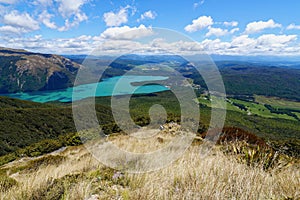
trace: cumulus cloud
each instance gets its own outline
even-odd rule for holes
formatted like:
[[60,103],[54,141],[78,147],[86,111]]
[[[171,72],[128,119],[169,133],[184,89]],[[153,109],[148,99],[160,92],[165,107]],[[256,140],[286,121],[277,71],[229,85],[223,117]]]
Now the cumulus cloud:
[[213,25],[213,19],[209,16],[200,16],[200,17],[192,21],[192,24],[190,24],[185,27],[185,31],[190,32],[194,32],[200,30],[201,30],[209,26]]
[[250,39],[248,35],[242,35],[237,37],[236,38],[235,36],[231,42],[231,48],[246,48],[250,49],[255,47],[256,43],[255,39],[251,38]]
[[147,11],[140,16],[140,19],[137,20],[140,21],[146,19],[155,19],[157,15],[154,11],[148,10],[150,11]]
[[227,50],[227,54],[236,55],[299,55],[299,51],[298,53],[299,47],[296,46],[298,45],[293,45],[293,42],[297,39],[297,35],[281,35],[269,34],[266,34],[262,35],[257,38],[250,38],[249,35],[242,35],[234,38],[231,42],[231,46]]
[[0,0],[0,3],[9,4],[13,4],[17,2],[17,0]]
[[81,12],[81,8],[86,2],[87,4],[87,0],[56,0],[59,4],[58,10],[62,16],[66,18],[71,17],[71,16]]
[[58,28],[59,31],[66,31],[72,28],[73,27],[77,26],[82,22],[88,19],[88,18],[85,13],[78,13],[74,16],[73,21],[72,21],[68,19],[65,20],[65,22],[64,26]]
[[206,38],[204,41],[200,42],[182,41],[168,42],[164,39],[160,38],[156,38],[148,43],[140,43],[136,41],[128,40],[116,40],[105,42],[105,45],[100,45],[103,51],[103,52],[116,53],[124,53],[133,51],[136,49],[140,49],[140,52],[163,52],[162,50],[169,52],[177,53],[183,55],[189,55],[205,53],[211,54],[228,55],[294,55],[299,55],[300,45],[298,44],[293,44],[297,37],[296,35],[280,35],[266,34],[256,38],[252,38],[247,35],[243,35],[233,38],[232,41],[225,42],[219,39],[211,40]]
[[[61,38],[45,39],[39,35],[32,37],[28,37],[5,35],[0,35],[0,44],[12,48],[24,48],[30,50],[47,53],[70,54],[88,54],[95,49],[99,50],[99,55],[119,55],[123,53],[137,52],[144,53],[171,52],[183,55],[191,55],[203,53],[225,55],[240,55],[244,56],[255,55],[285,55],[300,56],[300,45],[297,41],[297,35],[275,34],[265,34],[258,36],[244,35],[235,36],[230,40],[224,41],[220,39],[208,39],[198,42],[176,40],[169,40],[169,35],[163,37],[155,34],[155,29],[144,25],[134,27],[125,26],[119,27],[109,27],[104,31],[97,38],[89,35],[82,35],[78,37],[70,38]],[[21,28],[16,28],[8,25],[0,27],[0,33],[5,31],[10,32],[19,32]],[[226,33],[229,34],[238,30],[237,27],[232,29],[226,29]],[[216,30],[217,28],[210,27],[209,29]],[[142,39],[147,36],[146,40]]]
[[50,6],[52,5],[53,1],[54,0],[36,0],[32,3],[35,5],[40,5],[45,7]]
[[300,30],[300,25],[290,24],[287,28],[287,30]]
[[208,53],[209,54],[224,54],[224,49],[228,49],[230,47],[230,43],[228,42],[223,42],[219,39],[211,40],[207,39],[201,42],[201,46],[203,47],[204,52]]
[[248,24],[247,24],[245,32],[245,34],[249,34],[256,33],[263,31],[264,29],[273,28],[278,28],[282,27],[282,25],[277,23],[275,23],[273,19],[271,19],[267,21],[258,21],[252,22]]
[[230,34],[232,34],[240,30],[239,28],[234,28],[230,30]]
[[40,35],[34,35],[36,36],[28,37],[11,37],[13,38],[6,37],[5,39],[6,45],[4,45],[11,48],[24,49],[43,53],[66,54],[87,54],[96,47],[92,42],[92,37],[90,36],[83,35],[78,37],[70,38],[64,38],[46,39],[44,38]]
[[208,31],[209,30],[206,34],[206,37],[212,36],[213,35],[218,37],[223,36],[227,34],[228,34],[228,30],[227,29],[223,29],[219,28],[208,27]]
[[[65,20],[64,26],[58,28],[59,31],[66,31],[73,27],[77,26],[82,22],[88,20],[88,18],[86,14],[81,10],[81,7],[89,1],[87,0],[57,0],[55,1],[59,3],[58,11]],[[47,2],[47,0],[43,0],[41,1]]]
[[111,27],[107,29],[102,33],[100,37],[103,39],[107,39],[124,40],[129,40],[136,39],[152,35],[153,33],[152,29],[151,27],[147,27],[142,24],[138,27],[131,27],[127,26],[119,27]]
[[231,26],[234,27],[238,26],[238,22],[236,21],[232,21],[228,22],[226,21],[222,23],[224,24],[223,25],[227,26]]
[[21,33],[28,32],[36,30],[40,29],[39,28],[39,23],[34,19],[27,13],[19,13],[19,12],[15,10],[3,16],[3,23],[6,25],[1,29],[4,30],[4,29],[7,31],[11,30],[14,34],[18,29],[20,32]]
[[1,26],[0,29],[0,33],[5,34],[13,34],[11,33],[16,34],[26,33],[29,31],[23,28],[17,27],[16,27],[8,25],[4,25],[6,26]]
[[216,28],[214,28],[210,26],[208,27],[208,31],[205,36],[208,37],[213,36],[213,35],[217,37],[220,37],[225,35],[232,34],[240,30],[238,29],[240,28],[234,28],[229,31],[228,29]]
[[57,24],[56,26],[55,22],[51,22],[51,18],[54,16],[50,14],[46,11],[43,11],[39,16],[39,21],[40,21],[47,27],[51,29],[55,29],[57,28]]
[[289,43],[296,40],[297,39],[297,35],[280,35],[270,34],[266,34],[257,38],[257,45],[263,46],[267,46],[270,47],[270,46],[274,47],[285,46]]
[[128,10],[130,7],[131,6],[127,6],[122,8],[117,12],[115,13],[111,11],[106,13],[104,13],[103,18],[107,26],[120,26],[122,24],[126,23],[128,20]]

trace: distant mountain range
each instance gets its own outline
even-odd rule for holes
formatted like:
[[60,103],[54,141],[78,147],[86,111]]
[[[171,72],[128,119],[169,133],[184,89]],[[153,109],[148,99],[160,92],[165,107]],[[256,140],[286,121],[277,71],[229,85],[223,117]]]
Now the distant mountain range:
[[[281,56],[283,57],[275,56],[243,56],[221,55],[209,55],[213,61],[218,62],[226,61],[237,62],[249,62],[251,63],[264,65],[281,67],[298,68],[300,69],[300,57],[291,57]],[[171,61],[184,62],[183,58],[177,55],[155,55],[157,56],[149,55],[143,55],[145,56],[130,54],[128,55],[124,55],[119,58],[121,59],[126,60],[141,60],[146,61],[144,60],[159,61],[164,61],[166,60]],[[80,61],[81,60],[82,61],[87,58],[104,59],[108,59],[112,57],[106,56],[98,56],[86,55],[82,54],[80,55],[61,55],[72,60]],[[199,56],[195,55],[190,58],[195,60],[199,59]]]
[[[95,66],[89,64],[90,70],[90,76],[86,79],[96,74],[102,73],[103,67],[109,65],[103,74],[102,78],[106,78],[123,75],[128,71],[139,65],[149,64],[170,63],[170,65],[184,76],[193,79],[195,83],[200,85],[205,88],[205,84],[195,69],[189,65],[191,63],[180,56],[174,55],[136,55],[132,54],[120,56],[111,63],[109,62],[113,57],[108,57],[80,55],[66,55],[64,56],[58,55],[34,53],[23,50],[0,48],[0,93],[10,93],[61,89],[73,86],[74,81],[78,70],[82,65],[81,64],[86,58],[96,62]],[[227,94],[232,95],[251,95],[256,94],[270,96],[274,96],[296,100],[300,100],[299,84],[300,76],[300,61],[296,61],[295,58],[286,61],[278,58],[266,57],[251,57],[227,56],[220,56],[212,55],[212,57],[219,68],[225,84]],[[84,80],[88,83],[93,80]],[[160,70],[158,74],[163,73]]]
[[80,64],[74,62],[69,59],[59,55],[46,54],[34,53],[23,50],[11,49],[0,47],[0,93],[25,92],[30,91],[47,90],[51,90],[65,88],[71,86],[75,78],[77,72],[80,66]]

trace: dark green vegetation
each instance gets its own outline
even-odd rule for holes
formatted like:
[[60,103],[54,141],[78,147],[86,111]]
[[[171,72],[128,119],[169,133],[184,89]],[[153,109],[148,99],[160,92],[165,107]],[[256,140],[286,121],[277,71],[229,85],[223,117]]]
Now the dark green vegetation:
[[[2,105],[0,109],[0,155],[2,155],[13,152],[21,148],[27,148],[28,146],[44,140],[52,146],[52,142],[45,139],[59,139],[59,146],[56,142],[53,149],[61,147],[64,142],[60,136],[64,136],[71,133],[75,133],[76,131],[73,120],[71,105],[65,104],[42,104],[10,99],[6,97],[0,97],[0,105]],[[110,128],[112,123],[112,117],[110,109],[99,104],[97,107],[97,113],[102,124]],[[38,148],[47,148],[47,145],[40,145],[42,144],[32,147],[33,149]],[[112,132],[114,129],[103,128],[107,132]],[[48,150],[46,149],[41,152],[49,152],[54,149]],[[25,154],[31,155],[31,152]]]
[[300,70],[294,69],[286,69],[274,67],[252,67],[242,66],[240,67],[230,67],[221,69],[222,77],[223,77],[227,93],[235,95],[255,95],[253,94],[268,96],[274,96],[291,99],[300,100],[300,81]]
[[73,121],[71,113],[71,109],[66,107],[62,108],[52,106],[50,107],[16,108],[0,108],[0,130],[1,134],[0,145],[0,154],[2,155],[7,153],[12,152],[19,148],[24,148],[29,145],[40,141],[44,139],[51,138],[56,138],[60,135],[72,132],[75,132]]
[[[252,96],[256,94],[257,95],[272,96],[294,100],[300,100],[300,69],[290,69],[278,67],[262,66],[256,65],[249,63],[225,62],[218,62],[216,63],[220,70],[225,86],[227,95],[248,95]],[[177,69],[182,72],[185,76],[193,79],[195,83],[205,87],[205,84],[201,76],[191,67],[187,68],[188,67],[182,68]],[[188,64],[183,64],[183,66],[188,66]]]
[[271,113],[286,115],[288,115],[295,118],[295,119],[300,120],[298,117],[298,115],[293,112],[299,112],[299,110],[295,109],[296,110],[285,108],[287,109],[283,108],[275,108],[270,105],[266,104],[265,107],[269,110],[270,110]]
[[69,60],[61,56],[56,55],[33,53],[21,50],[9,49],[4,48],[0,48],[0,93],[5,93],[22,92],[44,90],[48,90],[59,89],[68,87],[72,86],[75,79],[76,73],[80,65]]
[[[77,136],[72,116],[72,112],[70,104],[44,104],[34,103],[6,98],[0,98],[1,107],[0,112],[1,117],[0,124],[1,139],[0,150],[1,155],[0,164],[3,164],[23,156],[35,156],[50,152],[64,146],[82,144],[78,135]],[[296,156],[300,156],[300,124],[298,120],[293,120],[274,118],[267,118],[256,115],[248,115],[240,111],[228,110],[225,127],[238,127],[255,134],[266,142],[270,143],[275,149],[283,151],[287,154]],[[130,108],[131,116],[138,125],[144,126],[150,124],[149,110],[153,104],[160,104],[164,106],[168,115],[167,122],[174,121],[180,123],[180,107],[176,98],[171,92],[163,92],[159,93],[146,95],[136,95],[131,98],[130,103]],[[96,99],[96,109],[98,118],[105,133],[108,134],[120,131],[119,127],[115,124],[110,107],[110,97],[102,97]],[[209,124],[211,108],[203,104],[199,104],[201,115],[200,114],[201,122],[199,128],[199,134],[205,133]],[[122,96],[117,98],[123,98]]]

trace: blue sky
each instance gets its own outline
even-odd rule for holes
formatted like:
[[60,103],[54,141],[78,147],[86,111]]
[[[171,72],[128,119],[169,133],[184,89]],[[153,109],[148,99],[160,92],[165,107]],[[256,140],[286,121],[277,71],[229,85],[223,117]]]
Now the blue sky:
[[[199,48],[211,54],[246,55],[271,55],[300,56],[300,2],[296,0],[287,0],[283,1],[271,0],[185,0],[178,1],[166,0],[126,0],[122,1],[104,0],[0,0],[0,46],[15,48],[23,48],[28,50],[48,53],[69,54],[81,54],[88,53],[106,39],[120,40],[115,35],[127,31],[134,30],[142,36],[147,32],[151,32],[152,27],[159,27],[175,30],[190,37],[198,43]],[[125,38],[129,40],[133,38]]]

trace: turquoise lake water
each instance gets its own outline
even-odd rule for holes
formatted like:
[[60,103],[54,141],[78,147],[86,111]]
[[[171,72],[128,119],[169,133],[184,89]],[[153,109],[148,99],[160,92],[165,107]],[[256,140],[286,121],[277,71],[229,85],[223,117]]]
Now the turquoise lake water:
[[84,98],[96,96],[96,97],[107,96],[119,95],[130,94],[144,94],[163,91],[170,90],[162,85],[152,85],[134,86],[130,83],[136,82],[165,80],[169,77],[157,76],[117,76],[115,77],[109,78],[97,83],[87,84],[82,85],[71,88],[63,89],[60,90],[42,91],[23,93],[0,94],[0,96],[6,96],[19,99],[26,100],[43,103],[52,101],[69,102],[84,99]]

